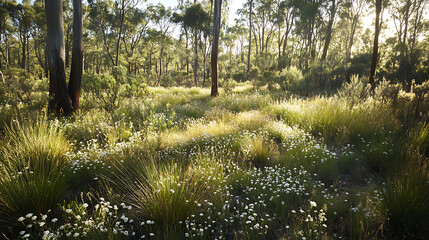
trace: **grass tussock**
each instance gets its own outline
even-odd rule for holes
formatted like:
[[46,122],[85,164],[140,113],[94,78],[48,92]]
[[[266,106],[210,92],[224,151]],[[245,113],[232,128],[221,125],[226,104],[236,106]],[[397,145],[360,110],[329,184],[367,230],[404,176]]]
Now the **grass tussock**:
[[57,204],[62,201],[68,188],[66,180],[62,173],[69,167],[66,155],[72,148],[58,124],[44,120],[39,120],[34,122],[16,123],[8,130],[2,142],[0,153],[1,160],[0,165],[1,178],[0,179],[0,221],[2,226],[8,226],[11,222],[15,225],[18,218],[28,213],[38,214],[49,210],[53,210],[57,208]]

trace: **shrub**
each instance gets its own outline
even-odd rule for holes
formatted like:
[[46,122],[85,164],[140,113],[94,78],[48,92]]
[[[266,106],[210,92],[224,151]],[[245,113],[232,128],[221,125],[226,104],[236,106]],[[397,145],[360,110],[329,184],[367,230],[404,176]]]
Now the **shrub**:
[[237,82],[233,79],[229,78],[221,82],[222,85],[222,89],[223,88],[226,94],[230,94],[237,84]]
[[359,103],[363,102],[368,95],[369,91],[369,86],[366,84],[360,79],[359,79],[358,75],[353,75],[351,78],[350,82],[344,82],[341,87],[338,91],[338,96],[347,100],[350,104],[350,108],[351,108],[358,103]]
[[293,66],[286,69],[283,69],[280,73],[277,79],[277,80],[280,85],[282,90],[295,90],[295,91],[299,89],[303,78],[302,72],[294,66]]

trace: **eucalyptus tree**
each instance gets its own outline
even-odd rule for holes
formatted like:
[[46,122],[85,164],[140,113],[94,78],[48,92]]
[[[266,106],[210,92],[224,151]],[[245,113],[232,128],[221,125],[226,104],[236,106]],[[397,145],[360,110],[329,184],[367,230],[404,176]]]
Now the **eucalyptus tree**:
[[49,104],[49,108],[53,111],[60,113],[69,114],[77,110],[79,102],[80,85],[82,73],[82,8],[80,0],[74,0],[74,25],[73,29],[74,33],[74,39],[73,43],[76,44],[73,48],[73,61],[69,87],[67,87],[65,68],[65,49],[64,32],[63,9],[61,0],[46,0],[45,5],[47,24],[47,50],[49,62],[49,71],[50,75],[49,92],[50,97]]
[[144,11],[137,8],[131,10],[129,14],[125,17],[127,18],[126,23],[124,26],[124,33],[122,39],[124,48],[127,55],[126,61],[128,62],[128,72],[130,73],[133,71],[136,75],[138,68],[137,64],[138,58],[136,49],[139,47],[139,44],[145,35],[148,28],[149,19],[147,17],[147,13]]
[[404,1],[392,0],[390,11],[395,27],[397,37],[396,38],[395,50],[390,58],[393,63],[392,67],[397,79],[402,82],[406,82],[409,87],[411,79],[415,78],[415,73],[423,55],[421,47],[417,43],[419,38],[424,30],[424,26],[429,24],[428,20],[423,18],[428,4],[427,0],[406,0]]
[[274,29],[275,17],[275,11],[272,10],[275,9],[274,0],[256,0],[254,4],[254,19],[253,23],[252,30],[254,37],[256,46],[255,50],[257,55],[259,53],[261,56],[264,52],[268,52],[268,47],[271,40],[272,40],[275,28]]
[[89,26],[96,35],[102,35],[104,46],[113,66],[117,66],[119,63],[119,59],[122,40],[125,33],[125,29],[127,17],[126,16],[137,7],[139,0],[89,0],[91,25]]
[[278,68],[279,70],[285,67],[286,50],[288,43],[289,36],[291,32],[293,25],[293,19],[295,8],[290,0],[284,1],[276,0],[275,5],[275,15],[274,20],[278,30],[277,34],[278,40],[277,38],[278,56]]
[[190,30],[188,25],[184,23],[184,15],[187,8],[191,5],[189,1],[181,1],[179,0],[178,7],[178,11],[173,13],[172,21],[177,24],[181,24],[181,37],[184,36],[185,38],[185,43],[186,65],[186,75],[189,75],[189,34],[190,36],[189,30]]
[[300,1],[296,0],[292,3],[296,9],[295,15],[296,21],[295,31],[297,35],[299,35],[303,42],[302,47],[302,51],[304,55],[299,61],[304,61],[304,68],[308,69],[309,64],[309,60],[315,60],[316,56],[318,40],[322,29],[323,24],[322,12],[321,14],[322,1],[316,0],[310,0]]
[[25,0],[21,3],[16,5],[9,13],[11,17],[13,23],[16,27],[18,31],[18,36],[22,51],[21,54],[21,59],[19,62],[20,67],[23,69],[27,68],[27,71],[30,71],[29,66],[29,41],[34,20],[34,15],[35,13],[33,9],[30,4],[30,0]]
[[160,79],[163,73],[163,66],[162,64],[165,57],[164,51],[166,46],[166,39],[169,38],[173,27],[171,20],[172,16],[172,12],[171,8],[165,8],[165,6],[161,4],[156,5],[149,5],[147,9],[148,11],[149,17],[153,22],[159,31],[160,37],[159,65],[158,80],[158,84],[160,83]]
[[14,33],[14,27],[11,23],[11,17],[9,12],[15,8],[15,3],[7,1],[1,1],[0,10],[0,48],[1,54],[5,64],[3,67],[3,61],[1,59],[0,62],[0,69],[6,68],[7,69],[9,65],[10,60],[9,55],[10,57],[9,51],[10,53],[10,39],[12,36],[13,31]]
[[193,29],[194,45],[194,63],[193,67],[194,77],[194,85],[197,86],[199,81],[199,67],[198,48],[200,40],[199,41],[202,30],[207,30],[207,26],[210,20],[209,14],[204,10],[201,4],[194,4],[186,9],[183,19],[184,20],[184,24],[188,26]]
[[229,27],[226,32],[231,34],[231,37],[234,42],[238,42],[239,46],[238,54],[240,55],[240,62],[244,63],[244,45],[247,38],[247,31],[243,24],[243,23],[238,21],[236,24],[231,27]]
[[245,22],[248,27],[248,41],[247,62],[247,68],[246,73],[249,74],[250,70],[251,55],[252,41],[252,35],[253,29],[252,31],[253,23],[252,19],[253,15],[253,12],[254,0],[248,0],[243,4],[243,8],[238,10],[237,12],[240,17],[241,22]]
[[73,0],[73,40],[72,61],[69,84],[68,87],[68,94],[72,102],[72,107],[75,112],[79,107],[79,103],[81,87],[81,82],[83,70],[83,19],[82,0]]
[[45,8],[44,4],[44,0],[35,0],[32,6],[35,11],[35,14],[33,27],[32,34],[34,49],[35,56],[40,66],[43,70],[45,77],[48,77],[48,60],[46,52],[46,17],[44,9]]
[[350,26],[348,36],[348,41],[346,44],[346,61],[349,61],[352,54],[352,48],[354,44],[355,40],[355,35],[364,9],[366,5],[366,0],[346,0],[344,3],[344,14],[346,18],[350,20]]
[[211,91],[211,96],[213,97],[218,95],[218,71],[217,67],[218,55],[219,36],[220,32],[221,14],[221,10],[222,0],[215,0],[214,10],[213,25],[213,39],[211,57],[212,84]]
[[373,47],[372,60],[370,72],[369,80],[369,84],[370,82],[372,90],[375,86],[374,81],[375,77],[375,73],[377,65],[378,57],[379,36],[381,27],[380,16],[380,15],[382,11],[383,4],[383,0],[376,0],[375,5],[376,16],[375,19],[375,29]]
[[232,50],[234,46],[237,39],[238,39],[238,35],[236,33],[235,35],[234,28],[232,27],[227,27],[226,31],[221,38],[228,50],[229,56],[229,63],[230,67],[232,64]]
[[323,50],[321,58],[322,61],[326,59],[327,54],[328,50],[331,40],[332,34],[332,30],[337,11],[342,2],[341,0],[331,0],[327,2],[327,6],[326,8],[329,16],[328,18],[328,22],[326,31],[325,35],[324,44]]

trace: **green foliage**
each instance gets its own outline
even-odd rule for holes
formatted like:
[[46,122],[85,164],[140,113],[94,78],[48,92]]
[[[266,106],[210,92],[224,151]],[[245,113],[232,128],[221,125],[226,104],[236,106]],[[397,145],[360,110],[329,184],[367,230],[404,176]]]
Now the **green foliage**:
[[84,96],[84,101],[88,101],[82,105],[88,105],[91,107],[101,107],[110,110],[118,106],[120,101],[125,97],[131,97],[138,96],[140,97],[146,94],[147,86],[143,78],[139,77],[131,78],[127,78],[127,71],[125,67],[121,66],[115,66],[112,70],[112,75],[106,74],[93,74],[85,73],[82,78],[83,85],[82,86],[83,92],[88,94]]
[[302,87],[303,76],[300,70],[294,66],[286,69],[284,69],[279,73],[278,80],[277,80],[283,90],[289,90],[299,92]]
[[[338,91],[338,96],[347,100],[351,107],[355,106],[355,105],[364,101],[369,94],[369,89],[370,87],[364,82],[362,78],[359,79],[358,75],[353,75],[351,78],[350,82],[345,82]],[[382,90],[378,90],[377,92],[382,92]]]
[[233,89],[237,86],[237,82],[233,79],[229,78],[228,79],[221,81],[221,86],[224,90],[226,94],[231,94]]

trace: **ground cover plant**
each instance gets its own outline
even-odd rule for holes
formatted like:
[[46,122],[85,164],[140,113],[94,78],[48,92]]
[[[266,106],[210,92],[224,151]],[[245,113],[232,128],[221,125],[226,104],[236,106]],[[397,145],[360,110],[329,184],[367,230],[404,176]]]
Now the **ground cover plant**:
[[59,118],[31,107],[2,107],[1,112],[15,112],[3,118],[0,153],[0,229],[3,237],[10,239],[65,239],[70,238],[93,239],[360,239],[425,239],[429,222],[428,133],[427,102],[418,102],[422,117],[414,118],[415,102],[412,91],[401,90],[395,98],[383,95],[393,85],[382,83],[373,94],[355,79],[341,88],[336,95],[305,98],[284,92],[242,84],[212,99],[207,88],[173,88],[149,87],[144,97],[130,96],[121,98],[116,106],[108,109],[94,103],[92,96],[82,95],[82,111],[68,117]]

